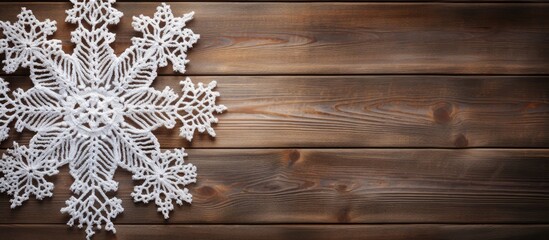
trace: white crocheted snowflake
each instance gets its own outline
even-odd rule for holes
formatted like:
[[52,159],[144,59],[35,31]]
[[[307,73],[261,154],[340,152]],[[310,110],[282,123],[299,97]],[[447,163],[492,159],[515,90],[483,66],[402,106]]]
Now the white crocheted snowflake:
[[157,68],[172,63],[174,70],[183,73],[187,62],[185,53],[200,38],[184,25],[192,18],[193,12],[175,18],[169,6],[165,4],[159,7],[153,18],[142,16],[134,17],[133,27],[144,36],[132,38],[133,45],[117,57],[110,45],[115,39],[115,34],[109,32],[108,25],[118,23],[122,13],[113,8],[114,0],[71,0],[74,4],[73,9],[67,11],[67,21],[78,25],[70,40],[76,45],[72,54],[65,54],[61,48],[61,41],[48,39],[56,30],[56,21],[38,21],[30,10],[23,9],[16,23],[0,22],[5,38],[0,41],[0,52],[5,53],[4,70],[10,74],[20,67],[29,67],[34,87],[28,90],[16,89],[11,98],[6,82],[0,79],[0,141],[8,137],[8,124],[15,121],[15,129],[20,132],[25,129],[36,132],[28,147],[16,144],[3,155],[0,166],[3,176],[0,180],[0,191],[13,195],[11,207],[19,206],[33,194],[38,200],[52,195],[53,185],[44,178],[56,174],[59,167],[69,163],[70,173],[75,180],[70,188],[74,193],[61,211],[71,215],[68,225],[86,226],[88,240],[94,233],[94,227],[115,231],[112,221],[123,210],[120,199],[108,196],[106,192],[117,191],[118,183],[113,180],[113,175],[117,167],[121,167],[133,173],[133,179],[142,180],[142,184],[135,187],[132,195],[135,201],[147,202],[154,201],[166,219],[174,207],[173,203],[191,202],[192,198],[185,185],[196,181],[196,167],[191,164],[185,164],[183,159],[186,155],[183,149],[161,152],[158,139],[150,132],[159,127],[173,128],[179,120],[182,124],[180,135],[191,141],[195,130],[216,136],[211,124],[217,122],[213,112],[221,113],[226,107],[215,104],[219,93],[214,91],[215,81],[205,86],[199,83],[197,88],[188,78],[181,82],[183,91],[181,97],[168,87],[161,91],[150,87],[156,76]]

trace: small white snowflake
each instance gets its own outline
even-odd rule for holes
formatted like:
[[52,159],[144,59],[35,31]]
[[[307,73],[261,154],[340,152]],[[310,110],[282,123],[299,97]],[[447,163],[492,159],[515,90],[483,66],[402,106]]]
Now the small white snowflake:
[[133,173],[133,179],[143,181],[132,193],[134,200],[144,202],[154,201],[165,218],[174,207],[173,203],[192,202],[192,196],[185,186],[196,181],[196,167],[191,164],[185,164],[183,159],[186,155],[183,149],[161,152],[158,141],[151,131],[159,127],[173,128],[179,120],[182,124],[180,135],[191,141],[196,130],[216,136],[211,124],[218,122],[213,114],[223,112],[227,107],[215,104],[219,93],[214,91],[215,81],[205,86],[200,82],[196,88],[189,78],[181,82],[183,91],[181,97],[168,87],[161,91],[150,87],[156,76],[157,68],[166,66],[170,61],[175,71],[184,72],[187,61],[185,52],[200,38],[184,25],[192,18],[193,12],[176,18],[168,5],[164,4],[158,8],[153,18],[142,16],[134,18],[133,27],[144,36],[132,39],[133,45],[117,57],[110,45],[115,39],[115,34],[108,31],[108,25],[118,23],[122,13],[113,8],[114,0],[71,0],[74,4],[73,9],[67,11],[67,21],[78,25],[70,40],[76,45],[71,55],[62,52],[60,41],[47,39],[56,31],[56,21],[38,21],[30,10],[23,9],[16,23],[0,22],[0,26],[7,39],[0,40],[0,51],[6,55],[4,71],[11,73],[21,67],[29,67],[34,87],[26,91],[19,89],[13,90],[13,98],[8,95],[7,83],[0,79],[0,140],[7,139],[10,122],[15,122],[16,131],[30,130],[36,132],[28,147],[14,143],[14,147],[5,153],[0,164],[0,171],[4,174],[0,181],[0,191],[13,195],[12,208],[20,205],[33,194],[38,200],[52,195],[53,185],[44,178],[58,173],[57,169],[64,164],[69,164],[70,173],[76,181],[70,187],[74,194],[60,211],[71,215],[68,225],[85,226],[88,240],[94,233],[94,227],[115,231],[112,221],[123,210],[120,199],[108,196],[107,192],[117,190],[119,184],[112,179],[116,168],[121,167]]

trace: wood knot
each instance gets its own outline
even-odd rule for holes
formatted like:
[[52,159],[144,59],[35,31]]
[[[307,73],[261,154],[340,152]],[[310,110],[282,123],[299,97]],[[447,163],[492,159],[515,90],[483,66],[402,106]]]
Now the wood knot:
[[265,192],[274,192],[278,191],[282,189],[282,186],[280,185],[276,182],[270,182],[272,183],[268,183],[262,186],[263,190],[265,190]]
[[467,147],[469,143],[467,138],[462,134],[459,134],[456,138],[454,142],[454,145],[459,148]]
[[204,186],[197,189],[196,190],[199,195],[206,196],[211,196],[215,195],[217,191],[213,188],[209,186]]
[[276,178],[275,179],[271,179],[251,185],[244,187],[244,191],[248,193],[270,193],[285,192],[297,190],[302,188],[299,182],[282,179]]
[[453,108],[451,104],[447,103],[440,103],[435,106],[433,110],[433,118],[435,122],[441,124],[450,122],[452,120],[452,116]]
[[541,105],[538,103],[526,103],[523,109],[523,111],[526,111],[538,108]]
[[341,184],[337,184],[335,188],[338,193],[344,193],[349,191],[347,185]]
[[295,150],[291,150],[288,155],[289,162],[288,165],[290,167],[294,165],[295,163],[295,162],[299,161],[299,160],[301,156],[299,151],[294,149]]

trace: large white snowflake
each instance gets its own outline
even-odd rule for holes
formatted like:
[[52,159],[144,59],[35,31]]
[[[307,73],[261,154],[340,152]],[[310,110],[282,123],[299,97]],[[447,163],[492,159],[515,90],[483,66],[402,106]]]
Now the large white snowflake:
[[192,196],[184,186],[196,181],[196,167],[183,161],[186,155],[183,149],[161,152],[158,139],[150,132],[159,127],[173,128],[179,120],[182,124],[180,135],[191,141],[195,130],[216,136],[211,124],[217,122],[213,112],[222,113],[226,108],[215,103],[219,93],[214,91],[215,81],[206,86],[200,83],[197,88],[188,78],[182,82],[182,97],[168,87],[161,91],[150,87],[156,76],[157,68],[172,63],[174,70],[183,73],[187,62],[185,53],[200,37],[184,26],[193,16],[193,12],[175,18],[169,6],[164,4],[158,8],[153,18],[144,16],[134,17],[133,27],[144,36],[131,39],[133,45],[117,57],[110,45],[115,39],[115,34],[108,31],[108,25],[118,23],[122,14],[112,6],[116,0],[71,0],[75,6],[67,12],[67,21],[78,25],[70,40],[76,45],[72,54],[65,54],[61,48],[61,41],[48,39],[56,30],[56,21],[38,21],[30,10],[23,9],[16,23],[0,22],[5,38],[0,41],[0,52],[5,53],[4,70],[10,74],[20,67],[29,68],[34,86],[28,90],[16,89],[10,97],[7,83],[0,79],[0,141],[8,137],[8,124],[15,122],[16,131],[30,130],[36,132],[28,147],[16,144],[3,155],[0,166],[3,176],[0,180],[0,190],[13,196],[11,207],[19,206],[33,194],[38,199],[51,196],[54,185],[44,178],[56,174],[59,167],[69,163],[70,173],[76,181],[70,186],[74,194],[60,211],[71,215],[68,225],[86,226],[88,240],[94,233],[94,227],[115,231],[112,221],[123,210],[120,199],[106,195],[110,191],[116,191],[119,184],[112,179],[117,167],[121,167],[133,173],[133,179],[143,181],[141,185],[135,187],[132,195],[135,201],[147,202],[154,201],[166,219],[174,207],[173,203],[191,202]]

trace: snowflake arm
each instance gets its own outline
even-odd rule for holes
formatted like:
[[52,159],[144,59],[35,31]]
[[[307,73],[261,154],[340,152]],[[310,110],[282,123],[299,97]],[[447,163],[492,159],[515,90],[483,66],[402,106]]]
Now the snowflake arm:
[[158,207],[158,211],[162,213],[165,218],[169,218],[169,213],[173,208],[173,201],[180,205],[184,202],[192,203],[192,196],[184,186],[196,182],[196,167],[191,164],[184,164],[184,157],[187,156],[183,149],[177,149],[160,153],[160,151],[157,140],[150,132],[144,132],[129,126],[123,126],[117,133],[122,142],[120,152],[116,154],[124,156],[125,161],[118,163],[121,167],[133,173],[132,179],[137,180],[144,180],[143,184],[135,187],[132,196],[135,202],[142,202],[147,203],[153,200]]
[[188,63],[186,52],[189,48],[192,48],[193,44],[197,42],[200,36],[192,32],[192,30],[185,28],[186,22],[192,19],[194,12],[186,14],[181,17],[174,17],[170,6],[164,3],[156,9],[157,11],[152,18],[145,16],[134,17],[132,25],[136,31],[143,33],[143,37],[136,37],[132,39],[134,46],[151,51],[153,56],[157,60],[160,67],[166,67],[169,61],[173,64],[174,71],[185,73],[185,64]]
[[125,100],[125,106],[124,115],[141,129],[153,130],[163,125],[168,128],[174,128],[176,118],[173,113],[175,110],[173,103],[178,97],[171,88],[167,87],[163,91],[159,91],[152,88],[143,88],[130,91],[124,96]]
[[0,165],[0,171],[5,175],[0,180],[0,191],[6,192],[14,197],[10,200],[12,208],[19,206],[33,194],[38,200],[52,195],[53,184],[45,180],[45,176],[50,176],[58,173],[57,168],[67,161],[69,155],[67,138],[71,135],[63,123],[55,123],[62,118],[61,109],[58,104],[59,98],[55,93],[41,86],[37,86],[25,92],[18,88],[14,93],[15,100],[11,100],[6,94],[7,85],[2,79],[0,83],[1,91],[2,121],[1,129],[3,138],[7,137],[7,124],[17,118],[15,126],[17,130],[21,131],[25,128],[40,132],[30,140],[30,149],[24,146],[20,147],[16,142],[14,148],[7,151],[2,157],[3,161]]
[[121,54],[113,68],[114,80],[113,85],[117,86],[117,91],[122,92],[139,88],[146,88],[150,86],[152,82],[157,76],[158,60],[153,57],[153,52],[134,45],[129,48],[123,53]]
[[[216,99],[220,94],[213,90],[216,86],[216,82],[214,81],[207,85],[199,83],[197,88],[188,77],[186,80],[181,82],[182,90],[182,97],[176,101],[177,95],[173,93],[173,90],[167,87],[161,92],[147,87],[128,89],[124,96],[126,101],[125,110],[125,117],[137,124],[138,128],[153,130],[162,125],[168,128],[174,127],[176,120],[180,120],[183,124],[180,135],[191,141],[196,129],[201,133],[206,131],[212,136],[216,136],[211,124],[219,122],[217,118],[213,116],[213,113],[221,113],[227,109],[224,105],[216,105]],[[135,85],[144,86],[149,85],[147,78]]]
[[0,26],[3,30],[6,39],[0,40],[0,53],[5,53],[6,57],[4,61],[4,71],[11,73],[18,69],[20,66],[27,67],[33,63],[39,61],[44,61],[49,52],[59,51],[61,48],[60,40],[47,40],[48,36],[52,35],[56,30],[56,22],[48,19],[42,22],[37,20],[32,11],[22,8],[22,12],[18,16],[18,21],[14,23],[0,21]]
[[134,175],[134,179],[139,180],[144,180],[144,183],[135,187],[132,196],[136,202],[142,202],[147,203],[154,200],[158,207],[157,211],[162,213],[165,219],[169,219],[169,212],[174,209],[173,201],[180,205],[184,202],[192,203],[192,196],[184,186],[196,182],[196,167],[191,164],[184,164],[184,157],[187,156],[183,149],[175,149],[172,151],[166,151],[160,154],[155,154],[152,161],[157,163],[150,168],[144,169]]
[[86,231],[88,240],[94,233],[94,226],[100,230],[104,224],[105,229],[115,232],[114,225],[111,220],[123,211],[120,198],[106,196],[108,191],[116,191],[119,184],[112,179],[117,165],[117,160],[115,157],[116,142],[113,137],[114,132],[109,132],[104,135],[96,136],[82,136],[77,139],[73,145],[74,153],[72,159],[69,163],[70,169],[70,173],[75,180],[70,188],[77,196],[73,196],[65,202],[67,206],[61,209],[61,213],[67,213],[72,216],[67,224],[72,227],[75,222],[79,223],[78,227],[81,228],[86,224]]
[[16,120],[15,128],[20,132],[25,128],[34,131],[39,131],[48,128],[63,118],[63,107],[60,106],[61,98],[58,94],[46,88],[40,86],[36,86],[25,92],[21,89],[16,89],[14,92],[15,100],[14,98],[17,122]]
[[14,142],[14,148],[7,151],[2,157],[4,162],[0,166],[0,171],[5,175],[0,180],[0,192],[6,192],[14,197],[10,200],[12,209],[19,206],[30,197],[31,194],[36,196],[37,200],[52,196],[52,191],[54,187],[53,183],[46,181],[44,176],[51,176],[58,173],[56,164],[52,161],[41,158],[33,151],[24,146],[20,146]]
[[106,89],[112,88],[111,84],[113,83],[111,67],[112,63],[116,58],[114,51],[110,45],[115,39],[115,34],[109,32],[105,24],[104,26],[98,29],[90,30],[84,28],[80,26],[76,31],[72,32],[71,37],[71,41],[76,44],[72,57],[76,63],[77,68],[76,70],[81,77],[77,78],[75,84],[79,89],[92,88],[98,88],[102,87]]
[[72,23],[77,24],[81,27],[84,23],[93,26],[98,26],[102,24],[117,24],[123,15],[123,13],[119,11],[112,6],[117,0],[70,0],[73,5],[72,9],[66,11],[67,15],[66,21]]
[[213,123],[217,123],[218,119],[212,114],[216,113],[220,113],[226,110],[225,106],[216,104],[216,100],[220,93],[213,90],[217,84],[214,80],[206,86],[199,82],[197,88],[188,77],[186,80],[181,82],[182,90],[182,96],[175,102],[177,96],[168,86],[161,92],[151,88],[145,89],[137,89],[128,92],[125,97],[126,106],[124,115],[141,129],[153,130],[162,125],[168,128],[174,127],[176,120],[180,120],[183,124],[180,130],[180,135],[190,141],[192,140],[195,131],[202,133],[207,131],[211,136],[215,136],[215,132],[212,126]]
[[201,133],[207,131],[211,136],[215,137],[215,132],[212,126],[213,123],[217,123],[218,119],[212,113],[221,113],[227,109],[224,105],[216,105],[216,98],[220,95],[219,92],[213,91],[216,86],[216,81],[212,81],[206,87],[203,83],[198,83],[198,87],[195,87],[190,78],[186,78],[186,80],[181,82],[183,89],[183,93],[177,104],[177,117],[183,124],[180,130],[180,135],[190,141],[192,140],[195,130]]
[[72,70],[74,67],[68,56],[61,51],[61,41],[57,40],[48,40],[48,37],[52,35],[56,30],[56,22],[48,19],[44,21],[38,21],[31,11],[24,8],[18,16],[18,21],[14,23],[6,22],[0,22],[0,25],[6,38],[0,40],[0,53],[5,53],[6,59],[2,62],[5,64],[4,69],[7,73],[13,72],[20,67],[30,67],[31,77],[35,85],[39,85],[53,89],[60,89],[68,86],[65,84],[69,81]]
[[175,71],[181,72],[185,72],[185,64],[188,63],[186,52],[199,39],[199,35],[194,33],[189,29],[185,27],[187,21],[191,20],[194,13],[192,12],[181,17],[174,17],[169,5],[164,4],[158,7],[153,19],[146,16],[133,17],[133,26],[135,30],[142,33],[143,37],[134,37],[132,40],[133,45],[120,55],[113,70],[115,77],[116,85],[128,89],[144,87],[149,87],[152,82],[156,77],[156,73],[158,66],[163,67],[167,66],[169,60],[173,65]]
[[118,162],[119,166],[135,174],[142,171],[152,165],[152,155],[160,151],[160,147],[157,139],[151,132],[138,129],[128,124],[122,124],[120,128],[116,129],[114,133],[120,147],[118,148],[115,156],[122,160]]
[[67,213],[72,216],[66,225],[73,226],[78,221],[78,228],[83,228],[84,224],[86,227],[86,236],[89,240],[95,233],[94,226],[101,230],[103,224],[105,225],[105,229],[114,233],[117,232],[111,219],[116,217],[119,214],[124,211],[119,198],[107,196],[104,190],[99,187],[91,187],[77,197],[73,196],[68,200],[66,202],[67,207],[61,209],[61,213]]
[[145,87],[149,87],[157,75],[156,73],[158,66],[163,67],[167,66],[169,60],[173,65],[175,71],[185,73],[185,64],[188,63],[186,52],[201,37],[197,34],[194,34],[191,29],[185,28],[187,21],[192,20],[193,12],[175,18],[169,5],[163,4],[158,7],[153,18],[145,16],[134,17],[132,24],[135,30],[142,33],[143,37],[134,37],[132,40],[132,46],[122,53],[113,67],[114,80],[117,81],[115,85],[121,88],[131,89]]
[[60,124],[56,124],[46,131],[43,131],[33,137],[30,142],[31,149],[24,146],[20,146],[14,142],[14,148],[7,151],[2,158],[4,162],[0,166],[0,171],[5,175],[0,181],[0,191],[5,192],[13,196],[11,208],[13,208],[20,205],[29,198],[30,194],[35,195],[37,199],[41,199],[52,196],[53,184],[45,180],[45,176],[51,176],[58,173],[57,169],[64,164],[71,158],[74,152],[66,150],[71,146],[68,140],[73,135],[69,129]]
[[9,129],[8,125],[11,121],[16,120],[15,127],[20,133],[23,129],[28,129],[34,131],[38,131],[49,128],[63,118],[62,112],[63,108],[59,104],[61,97],[56,93],[46,88],[39,85],[32,88],[26,92],[21,89],[14,90],[14,99],[7,97],[7,83],[0,79],[0,140],[6,139]]
[[48,50],[48,52],[44,59],[39,59],[31,65],[30,70],[31,74],[30,77],[35,85],[45,87],[61,94],[69,92],[72,93],[76,92],[76,86],[74,79],[79,79],[78,73],[76,70],[76,64],[74,60],[71,56],[59,51]]

